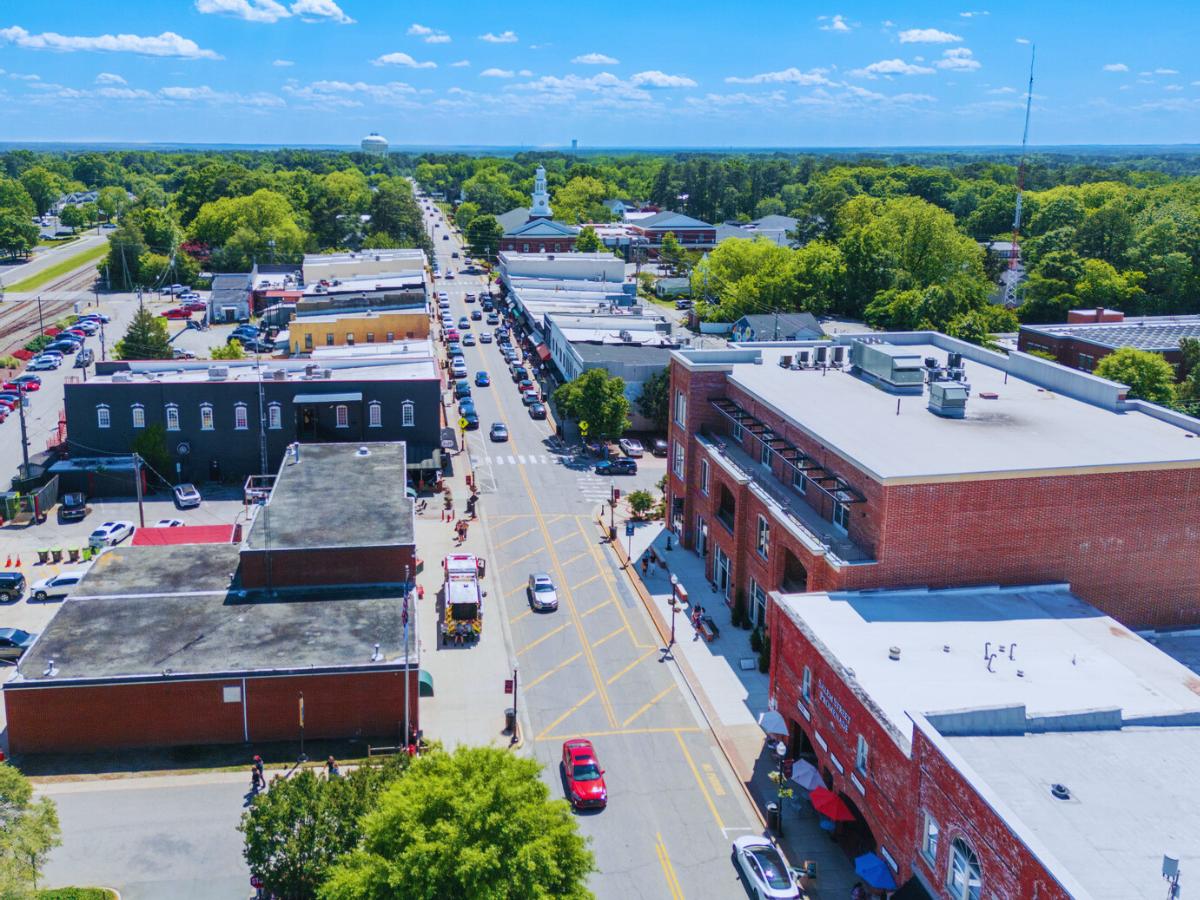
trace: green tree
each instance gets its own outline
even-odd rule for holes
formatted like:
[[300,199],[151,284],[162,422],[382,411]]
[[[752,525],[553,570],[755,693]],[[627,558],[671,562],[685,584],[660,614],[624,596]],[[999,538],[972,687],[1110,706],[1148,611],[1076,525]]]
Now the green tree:
[[107,221],[111,221],[120,214],[128,203],[128,197],[126,191],[122,188],[110,186],[102,188],[98,191],[96,204],[99,211]]
[[145,460],[152,472],[164,479],[169,478],[170,457],[167,445],[167,435],[165,429],[161,424],[153,423],[140,431],[132,443],[131,449]]
[[605,369],[589,369],[575,379],[562,385],[554,391],[553,399],[559,410],[578,422],[588,422],[588,436],[613,439],[619,437],[629,426],[628,416],[630,405],[626,397],[624,380],[617,376],[609,376]]
[[656,428],[664,431],[668,422],[669,398],[669,369],[665,368],[644,380],[637,402],[638,411],[644,417],[654,423]]
[[140,266],[143,259],[149,252],[143,233],[135,221],[121,223],[112,233],[109,239],[108,250],[105,265],[107,269],[111,286],[118,290],[132,290],[141,285]]
[[86,224],[84,215],[81,209],[76,205],[68,205],[62,209],[59,217],[61,224],[72,229],[73,232]]
[[1109,308],[1136,311],[1146,296],[1140,285],[1145,276],[1140,272],[1130,271],[1121,274],[1109,263],[1098,259],[1085,259],[1082,274],[1073,291],[1084,307]]
[[210,348],[210,358],[214,360],[239,360],[245,358],[245,353],[240,341],[233,340],[221,345]]
[[590,222],[609,222],[612,217],[611,211],[603,204],[611,195],[609,188],[600,180],[594,177],[574,177],[553,194],[553,207],[556,219],[569,223]]
[[655,501],[654,497],[648,490],[635,490],[627,495],[626,499],[630,509],[636,518],[642,518],[654,507]]
[[265,189],[261,189],[248,196],[221,199],[202,205],[190,227],[193,239],[213,248],[213,266],[219,271],[248,271],[255,261],[296,261],[303,255],[308,238],[296,221],[296,213],[284,195]]
[[9,211],[25,219],[31,219],[35,214],[36,208],[33,200],[23,184],[14,178],[0,177],[0,211]]
[[143,306],[135,314],[124,337],[116,343],[113,349],[114,355],[117,359],[128,360],[170,359],[173,355],[165,320],[155,315]]
[[551,799],[537,762],[495,747],[459,748],[452,753],[436,752],[420,756],[402,776],[384,792],[377,809],[365,815],[362,844],[333,868],[320,891],[321,900],[440,900],[447,897],[469,897],[478,900],[582,900],[591,896],[584,883],[596,864],[564,801]]
[[7,898],[18,898],[30,896],[36,887],[43,866],[50,851],[61,843],[61,833],[55,805],[49,797],[33,801],[31,785],[24,775],[7,763],[0,763],[0,896]]
[[465,231],[473,219],[481,213],[478,204],[467,201],[458,205],[454,212],[454,220],[459,229]]
[[600,252],[604,250],[604,246],[600,240],[594,228],[590,226],[586,226],[580,230],[574,245],[575,251],[582,252]]
[[33,200],[37,214],[41,215],[47,212],[63,192],[65,181],[61,176],[41,166],[35,166],[25,171],[20,177],[21,182]]
[[[370,235],[376,238],[383,233],[394,241],[386,246],[422,248],[428,251],[432,249],[431,243],[425,231],[420,210],[413,196],[410,185],[405,179],[391,178],[379,184],[370,199]],[[372,246],[381,246],[375,241]]]
[[0,251],[12,256],[28,254],[37,243],[39,232],[38,227],[31,222],[29,218],[11,209],[0,209]]
[[1101,359],[1094,368],[1093,374],[1129,386],[1128,396],[1160,404],[1170,404],[1175,396],[1175,370],[1162,355],[1129,347],[1121,347]]
[[672,275],[686,277],[692,269],[691,260],[688,253],[682,246],[672,231],[664,234],[659,252],[659,259]]
[[309,900],[315,898],[333,866],[359,845],[364,835],[364,816],[375,808],[385,787],[394,782],[408,766],[408,756],[391,757],[385,764],[363,764],[343,776],[325,780],[308,767],[288,778],[274,778],[268,791],[259,793],[237,827],[244,837],[243,854],[252,873],[263,879],[264,887],[271,895],[288,900]]
[[476,204],[482,213],[498,215],[520,206],[528,201],[525,196],[513,188],[508,178],[504,173],[492,168],[485,168],[463,182],[462,189],[466,200]]
[[787,210],[783,200],[777,197],[766,197],[761,200],[755,205],[754,212],[754,218],[757,219],[773,215],[786,215]]
[[490,258],[499,252],[500,242],[503,235],[503,228],[493,214],[480,214],[472,219],[470,224],[465,231],[469,251],[472,256],[483,258]]
[[992,336],[997,334],[1017,332],[1019,325],[1017,317],[1013,311],[1004,307],[992,305],[957,314],[949,320],[946,326],[946,333],[951,336],[992,349],[999,348]]
[[[313,235],[321,248],[343,247],[357,244],[361,226],[361,217],[372,203],[372,196],[365,176],[355,168],[329,173],[317,182],[309,198],[309,209]],[[391,233],[387,226],[390,222],[380,223],[379,230]],[[389,186],[386,190],[390,193],[397,189]]]

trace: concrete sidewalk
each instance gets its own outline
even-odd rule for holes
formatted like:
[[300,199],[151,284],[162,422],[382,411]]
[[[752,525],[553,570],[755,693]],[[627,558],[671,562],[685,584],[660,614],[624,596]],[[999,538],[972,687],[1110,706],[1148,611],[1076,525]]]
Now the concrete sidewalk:
[[[632,563],[626,570],[637,589],[649,601],[652,616],[659,620],[661,631],[670,635],[672,574],[688,593],[689,606],[675,612],[675,644],[672,653],[734,769],[765,821],[767,803],[777,799],[777,786],[769,777],[779,763],[757,719],[769,709],[769,677],[758,670],[757,654],[750,649],[749,631],[734,627],[726,600],[705,577],[705,561],[693,552],[679,547],[671,535],[672,550],[667,549],[668,533],[661,521],[637,525],[630,538],[618,531],[619,557],[632,551]],[[818,877],[807,889],[811,897],[845,898],[858,880],[852,862],[819,826],[820,818],[808,804],[805,791],[789,781],[794,796],[784,802],[782,845],[791,864],[798,868],[810,861],[817,863]],[[715,622],[720,632],[710,643],[700,639],[689,621],[691,606],[698,603]],[[650,563],[643,578],[641,563],[651,549],[659,563]]]

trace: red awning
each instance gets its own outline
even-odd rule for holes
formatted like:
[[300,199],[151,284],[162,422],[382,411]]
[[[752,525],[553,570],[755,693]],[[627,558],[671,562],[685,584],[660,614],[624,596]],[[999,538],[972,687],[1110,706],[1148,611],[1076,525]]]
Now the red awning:
[[535,348],[539,358],[543,361],[547,361],[551,358],[551,354],[548,348],[545,344],[540,344]]
[[203,525],[171,527],[143,527],[136,530],[132,542],[133,546],[155,546],[218,543],[231,543],[240,540],[239,525]]
[[810,794],[810,801],[814,809],[823,816],[834,821],[852,821],[856,818],[841,798],[828,789],[821,787],[813,790]]
[[267,298],[276,298],[294,300],[300,300],[303,296],[303,291],[295,290],[274,289],[266,291],[264,296]]

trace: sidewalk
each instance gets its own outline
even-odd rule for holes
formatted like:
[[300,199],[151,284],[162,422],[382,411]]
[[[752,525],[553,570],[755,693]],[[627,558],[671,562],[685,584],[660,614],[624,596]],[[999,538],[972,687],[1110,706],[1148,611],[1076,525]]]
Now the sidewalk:
[[[672,590],[670,578],[673,574],[688,593],[689,605],[675,613],[675,643],[673,654],[741,782],[745,785],[764,821],[767,802],[775,800],[777,788],[769,776],[779,765],[757,718],[769,708],[769,678],[758,671],[757,654],[750,650],[749,632],[732,626],[730,608],[706,578],[704,560],[691,551],[680,548],[672,535],[673,550],[666,549],[668,535],[662,521],[639,525],[632,537],[618,536],[620,557],[631,547],[633,563],[629,570],[634,586],[643,588],[664,633],[670,635],[672,613],[669,602]],[[819,818],[807,803],[806,791],[789,782],[795,793],[784,804],[782,846],[792,866],[798,868],[808,861],[817,862],[818,879],[807,889],[811,897],[845,898],[858,880],[852,862],[819,826]],[[698,603],[716,623],[720,633],[711,643],[697,638],[689,620],[691,605]],[[642,575],[641,560],[650,548],[667,565],[650,565],[645,579]]]

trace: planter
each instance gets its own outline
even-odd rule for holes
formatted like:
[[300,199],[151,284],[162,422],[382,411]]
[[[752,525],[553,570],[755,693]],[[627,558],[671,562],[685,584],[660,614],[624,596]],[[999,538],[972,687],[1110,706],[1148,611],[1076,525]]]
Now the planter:
[[53,562],[57,563],[62,561],[62,557],[63,553],[61,549],[56,548],[51,550],[50,552]]
[[71,548],[68,552],[70,561],[75,562],[79,561],[80,557],[80,548]]
[[45,564],[49,561],[50,557],[50,550],[37,550],[38,558],[38,564]]

